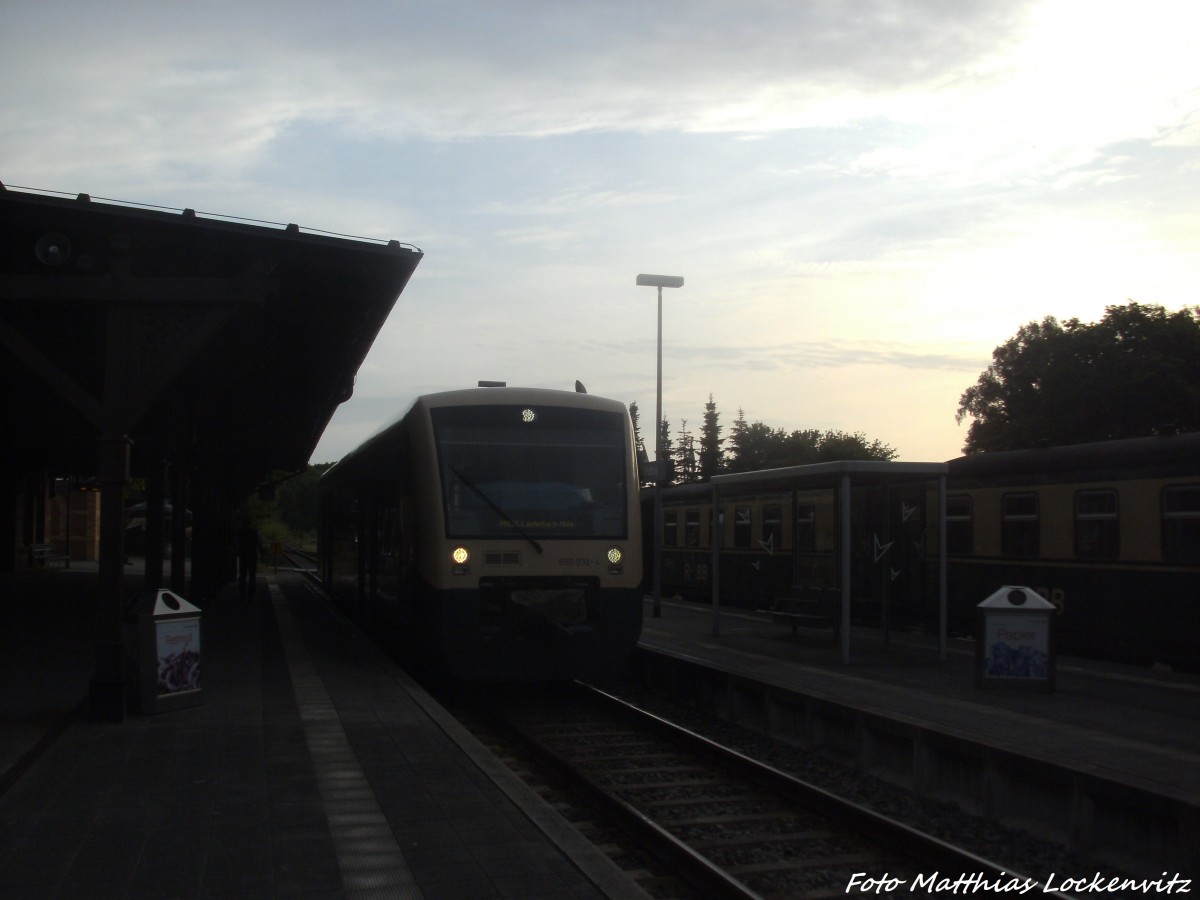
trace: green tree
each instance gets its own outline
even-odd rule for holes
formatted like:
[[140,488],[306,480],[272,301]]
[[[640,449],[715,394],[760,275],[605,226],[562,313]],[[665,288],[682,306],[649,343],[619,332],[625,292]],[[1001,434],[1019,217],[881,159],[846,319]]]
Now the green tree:
[[897,450],[881,441],[868,439],[861,433],[849,433],[833,430],[801,429],[788,432],[783,429],[774,429],[760,422],[745,424],[743,415],[739,414],[740,427],[734,425],[737,438],[728,467],[729,472],[759,471],[766,469],[845,460],[873,460],[886,461],[896,458]]
[[[662,464],[666,465],[669,460],[673,465],[675,458],[675,452],[670,432],[669,418],[665,416],[660,423],[660,430],[662,450]],[[663,484],[677,483],[677,478],[667,478],[663,475],[664,480]]]
[[695,450],[695,437],[687,428],[687,420],[682,418],[679,433],[678,431],[673,454],[676,474],[675,483],[687,484],[698,480],[697,456]]
[[648,459],[643,437],[640,433],[640,412],[637,402],[633,401],[629,405],[629,413],[633,430],[636,451],[635,462],[639,485],[647,484],[648,480],[647,474],[643,469],[643,462]]
[[739,457],[744,457],[746,453],[745,449],[747,444],[747,433],[749,426],[745,418],[744,410],[739,406],[737,417],[734,421],[730,431],[729,444],[729,458],[726,462],[727,470],[732,468],[733,461]]
[[1149,435],[1164,430],[1200,430],[1200,306],[1169,313],[1161,306],[1133,303],[1108,307],[1100,323],[1083,323],[1074,318],[1061,325],[1053,316],[1021,326],[1016,335],[993,351],[993,363],[961,397],[956,420],[972,419],[963,452],[1015,449]]
[[639,454],[645,452],[644,440],[640,433],[640,411],[637,402],[634,401],[629,404],[629,412],[635,440],[635,446]]
[[710,394],[705,410],[700,440],[699,469],[698,476],[700,481],[707,482],[715,475],[720,474],[724,468],[724,458],[721,445],[725,441],[720,436],[719,416],[712,393]]
[[280,521],[297,537],[315,533],[318,526],[320,501],[318,485],[319,478],[333,464],[324,463],[310,465],[301,473],[291,478],[279,482],[276,489],[276,507]]

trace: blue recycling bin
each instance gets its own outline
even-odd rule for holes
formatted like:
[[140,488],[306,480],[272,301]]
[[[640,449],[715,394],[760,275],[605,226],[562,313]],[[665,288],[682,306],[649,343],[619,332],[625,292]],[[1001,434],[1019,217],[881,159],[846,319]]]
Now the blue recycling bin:
[[1053,693],[1055,676],[1054,617],[1056,607],[1031,588],[1020,586],[1004,586],[978,604],[976,679],[976,688],[1001,688]]
[[198,705],[202,702],[201,673],[201,610],[173,592],[163,589],[147,597],[138,616],[139,647],[138,670],[140,709],[142,713],[156,713]]

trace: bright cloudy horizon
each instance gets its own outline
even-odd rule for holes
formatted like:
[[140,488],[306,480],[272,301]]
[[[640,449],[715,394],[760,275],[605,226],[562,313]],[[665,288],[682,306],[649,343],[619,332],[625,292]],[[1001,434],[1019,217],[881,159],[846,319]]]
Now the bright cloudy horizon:
[[417,394],[474,385],[480,379],[569,390],[580,379],[592,393],[638,403],[645,435],[655,408],[655,290],[634,285],[637,273],[683,275],[684,287],[664,290],[664,416],[698,434],[709,394],[717,403],[725,436],[738,413],[776,428],[856,431],[896,447],[902,460],[944,460],[959,455],[968,425],[954,422],[959,398],[1022,324],[1049,316],[1094,321],[1129,299],[1175,310],[1200,303],[1200,59],[1194,51],[1200,7],[1184,0],[856,0],[554,3],[543,0],[433,2],[234,2],[77,4],[16,2],[0,5],[6,52],[0,67],[0,183],[279,222],[415,244],[426,254],[358,374],[354,397],[337,411],[312,460],[335,460],[403,411]]

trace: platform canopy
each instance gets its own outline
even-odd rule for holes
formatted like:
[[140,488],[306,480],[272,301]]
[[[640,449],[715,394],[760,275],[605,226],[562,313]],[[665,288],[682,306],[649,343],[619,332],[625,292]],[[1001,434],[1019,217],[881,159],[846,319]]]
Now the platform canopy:
[[[162,584],[164,546],[171,547],[171,588],[202,604],[232,575],[233,508],[277,470],[302,470],[338,405],[351,396],[357,370],[423,255],[413,246],[305,231],[300,228],[76,197],[56,196],[0,186],[0,429],[0,509],[0,569],[13,565],[20,552],[41,540],[43,509],[58,477],[95,478],[100,491],[96,663],[89,701],[93,719],[123,722],[126,698],[124,498],[130,475],[145,477],[146,547],[144,590],[152,592]],[[172,517],[172,539],[164,541],[167,502],[192,514]]]
[[98,437],[128,437],[135,473],[144,452],[191,467],[244,496],[276,469],[302,469],[338,405],[351,396],[356,372],[423,254],[401,243],[349,238],[282,226],[67,196],[53,196],[0,186],[0,417],[10,466],[78,474],[95,472]]

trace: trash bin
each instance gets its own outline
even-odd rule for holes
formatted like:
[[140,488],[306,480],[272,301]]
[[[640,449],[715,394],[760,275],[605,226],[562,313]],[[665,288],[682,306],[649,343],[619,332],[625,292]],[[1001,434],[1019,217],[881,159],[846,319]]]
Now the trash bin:
[[147,596],[138,615],[139,648],[138,669],[140,707],[141,713],[156,713],[200,704],[202,699],[201,682],[201,610],[173,592],[163,589]]
[[995,687],[1046,692],[1054,691],[1055,657],[1053,634],[1054,606],[1030,587],[1004,586],[978,604],[976,687]]

